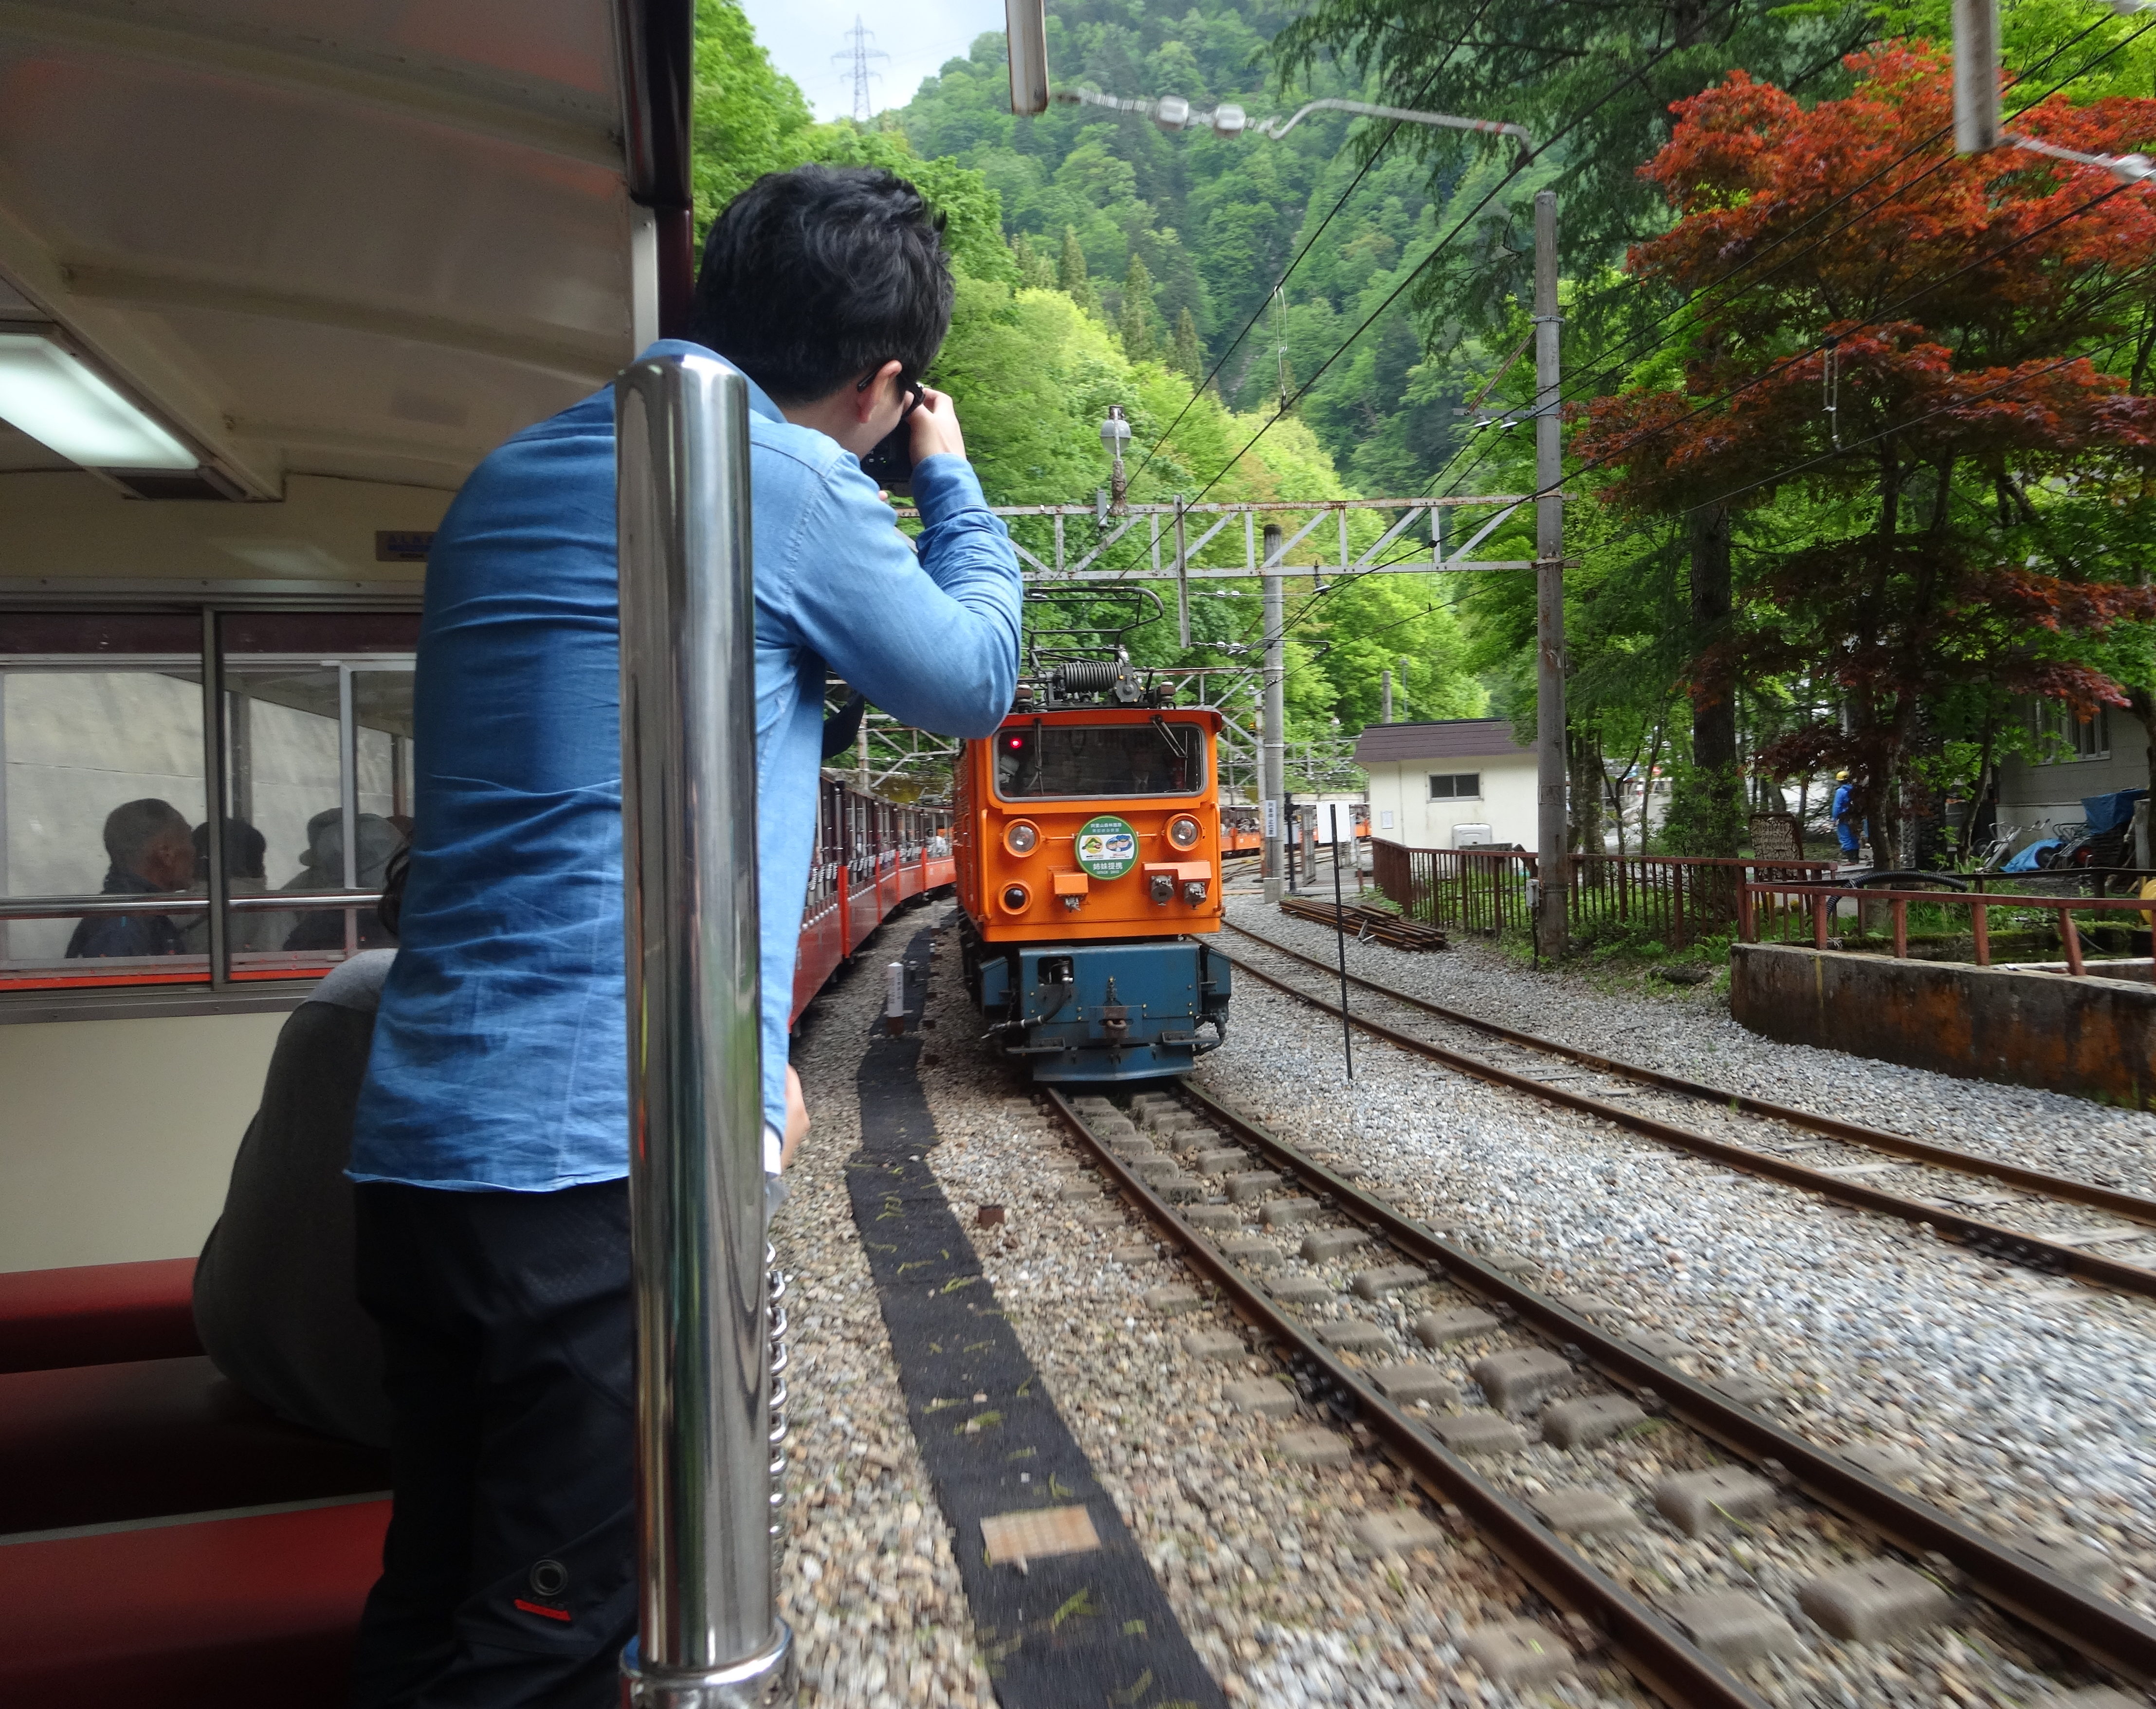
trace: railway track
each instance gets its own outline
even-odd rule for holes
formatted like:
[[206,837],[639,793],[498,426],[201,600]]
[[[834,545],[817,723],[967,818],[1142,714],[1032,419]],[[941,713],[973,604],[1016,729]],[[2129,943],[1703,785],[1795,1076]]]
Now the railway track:
[[[1350,1007],[1349,1020],[1360,1029],[1457,1070],[1594,1116],[1678,1148],[1858,1208],[1899,1219],[1992,1258],[2156,1298],[2156,1270],[2105,1255],[2101,1247],[2156,1240],[2156,1199],[1732,1092],[1508,1027],[1351,973],[1347,983],[1398,1012],[1389,1021]],[[1235,967],[1305,1004],[1337,1018],[1337,997],[1312,991],[1242,955],[1227,956]],[[1337,990],[1337,967],[1226,921],[1225,928],[1275,957],[1317,971]],[[2046,1227],[2064,1205],[2101,1211],[2118,1220],[2087,1227]],[[1555,1076],[1543,1065],[1554,1057],[1584,1071]],[[1831,1163],[1867,1151],[1871,1160]],[[1880,1176],[1896,1176],[1894,1188],[1877,1183]],[[1471,1037],[1481,1050],[1460,1049]],[[2010,1214],[2014,1226],[1993,1219]]]
[[[1204,1092],[1186,1086],[1180,1098],[1143,1094],[1125,1111],[1104,1098],[1043,1094],[1053,1113],[1173,1255],[1205,1280],[1292,1379],[1299,1405],[1396,1461],[1455,1524],[1463,1520],[1650,1691],[1671,1705],[1759,1706],[1765,1701],[1736,1671],[1805,1645],[1789,1613],[1827,1635],[1906,1663],[1944,1626],[2066,1691],[2077,1660],[2140,1684],[2156,1679],[2156,1627],[2071,1576],[2088,1564],[2030,1537],[2017,1547],[1974,1530],[1848,1458],[1804,1440],[1730,1391],[1691,1376],[1594,1321],[1604,1302],[1545,1296]],[[1666,1525],[1655,1527],[1631,1499],[1644,1490]]]

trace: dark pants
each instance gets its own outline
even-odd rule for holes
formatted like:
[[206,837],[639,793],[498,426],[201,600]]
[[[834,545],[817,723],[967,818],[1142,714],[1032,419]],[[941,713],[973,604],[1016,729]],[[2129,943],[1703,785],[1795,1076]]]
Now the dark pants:
[[381,1326],[393,1425],[394,1505],[381,1576],[365,1605],[354,1671],[354,1709],[603,1709],[618,1701],[618,1657],[634,1631],[636,1591],[633,1519],[633,1339],[626,1183],[615,1182],[545,1193],[463,1193],[372,1183],[357,1188],[357,1262],[359,1298]]

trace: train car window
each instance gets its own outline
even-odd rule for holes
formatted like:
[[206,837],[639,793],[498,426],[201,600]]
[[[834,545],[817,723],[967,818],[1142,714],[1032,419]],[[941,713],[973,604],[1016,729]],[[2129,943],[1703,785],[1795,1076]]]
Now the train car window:
[[[235,981],[309,976],[356,951],[394,944],[372,907],[311,908],[299,905],[311,890],[379,890],[389,859],[411,839],[414,765],[412,653],[417,644],[417,618],[400,614],[236,613],[221,624],[229,976]],[[271,907],[269,899],[289,896],[294,904]]]
[[[319,975],[353,950],[393,942],[368,904],[302,906],[306,891],[378,891],[389,858],[408,840],[414,761],[411,683],[418,617],[406,613],[236,613],[218,619],[219,694],[205,742],[204,617],[195,613],[9,613],[0,639],[0,990],[190,985]],[[213,882],[205,761],[210,753],[223,785],[222,875]],[[212,966],[211,910],[223,911],[226,959]]]
[[[8,985],[197,983],[209,979],[208,957],[187,934],[205,919],[206,904],[185,905],[196,880],[192,830],[204,818],[201,622],[191,615],[11,613],[0,633],[0,982]],[[97,897],[106,911],[71,915],[53,910],[69,897]],[[119,897],[141,897],[141,911],[112,911]]]
[[1121,723],[1101,726],[1050,725],[1036,719],[1031,726],[1007,727],[997,735],[997,789],[1004,799],[1195,794],[1204,788],[1209,778],[1204,727],[1194,722],[1155,718],[1147,724]]

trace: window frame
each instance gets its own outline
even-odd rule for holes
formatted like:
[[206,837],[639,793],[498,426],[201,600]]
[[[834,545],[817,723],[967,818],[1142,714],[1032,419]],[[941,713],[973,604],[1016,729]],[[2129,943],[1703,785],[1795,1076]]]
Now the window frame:
[[[2100,706],[2089,720],[2076,719],[2065,702],[2051,697],[2039,697],[2033,701],[2032,730],[2038,747],[2035,764],[2046,767],[2081,764],[2108,760],[2112,756],[2109,724],[2110,707]],[[2086,752],[2080,748],[2079,731],[2088,730],[2092,745]]]
[[[89,988],[0,991],[0,1024],[146,1016],[288,1012],[306,999],[322,976],[316,973],[234,979],[225,939],[231,894],[223,847],[223,821],[229,811],[228,733],[221,707],[225,674],[219,624],[227,617],[259,613],[331,617],[383,613],[418,617],[423,607],[420,582],[232,582],[49,578],[0,578],[0,619],[22,613],[145,613],[192,617],[198,625],[205,813],[210,829],[205,902],[209,930],[208,978],[181,983],[119,983]],[[340,752],[340,794],[352,793],[352,756]],[[412,654],[386,653],[370,656],[402,665]]]
[[[1473,773],[1426,773],[1427,803],[1432,804],[1448,802],[1479,801],[1485,798],[1481,788],[1482,773],[1479,771]],[[1441,777],[1455,787],[1451,792],[1442,795],[1436,793],[1435,785]],[[1475,788],[1470,793],[1461,793],[1455,786],[1463,779],[1471,780]]]
[[[1196,734],[1201,744],[1199,779],[1190,790],[1114,795],[1090,792],[1070,795],[1004,795],[1000,784],[1000,755],[991,752],[988,782],[993,799],[1003,805],[1018,808],[1032,804],[1091,801],[1138,802],[1153,800],[1187,801],[1204,797],[1214,783],[1215,752],[1212,731],[1203,721],[1173,717],[1166,710],[1158,716],[1174,727]],[[1044,730],[1121,730],[1151,727],[1128,719],[1094,725],[1074,723],[1044,724]],[[1009,726],[1006,725],[995,733],[999,736]]]

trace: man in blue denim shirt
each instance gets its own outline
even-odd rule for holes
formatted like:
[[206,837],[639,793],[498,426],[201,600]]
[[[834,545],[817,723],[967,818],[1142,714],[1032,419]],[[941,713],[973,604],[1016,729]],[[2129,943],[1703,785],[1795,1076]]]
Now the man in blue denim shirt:
[[[360,1296],[382,1326],[395,1427],[396,1506],[356,1662],[356,1705],[610,1704],[617,1654],[634,1631],[631,1349],[625,1178],[628,1167],[613,398],[608,388],[509,441],[475,470],[444,518],[429,560],[416,689],[418,827],[395,964],[385,989],[353,1136]],[[987,735],[1007,711],[1015,684],[1021,578],[1005,530],[987,509],[948,398],[917,387],[947,327],[952,287],[934,220],[913,187],[880,170],[810,167],[763,178],[724,211],[707,240],[689,342],[661,341],[656,352],[717,352],[750,377],[765,1116],[774,1134],[788,1129],[788,1013],[816,808],[824,682],[830,670],[900,720],[948,734]],[[857,459],[899,424],[915,394],[910,423],[922,534],[909,545]]]

